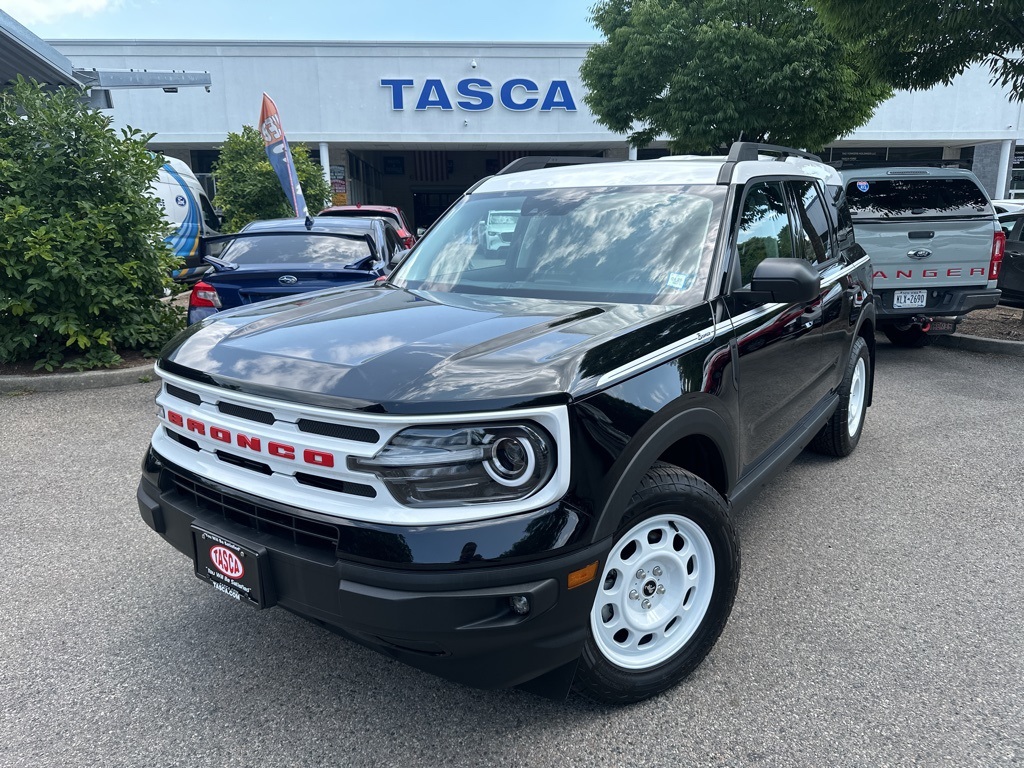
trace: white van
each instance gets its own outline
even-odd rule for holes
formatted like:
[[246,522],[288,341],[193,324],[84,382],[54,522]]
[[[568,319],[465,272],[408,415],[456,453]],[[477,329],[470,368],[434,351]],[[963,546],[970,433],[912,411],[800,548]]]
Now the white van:
[[177,279],[187,279],[205,271],[206,266],[200,266],[198,252],[199,238],[218,234],[220,222],[205,191],[186,163],[174,158],[165,158],[165,163],[161,168],[152,188],[154,194],[162,203],[165,219],[174,227],[174,231],[166,240],[174,254],[184,260],[184,268],[172,274]]

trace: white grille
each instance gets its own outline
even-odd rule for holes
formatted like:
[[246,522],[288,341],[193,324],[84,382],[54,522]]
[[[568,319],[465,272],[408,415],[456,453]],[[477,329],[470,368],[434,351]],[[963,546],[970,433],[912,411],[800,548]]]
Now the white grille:
[[[541,508],[562,498],[569,486],[568,418],[565,406],[450,415],[394,416],[335,410],[261,398],[190,381],[156,368],[165,385],[156,399],[163,415],[152,441],[156,451],[171,461],[207,479],[270,500],[355,520],[399,524],[440,524],[492,518]],[[558,451],[555,476],[544,487],[524,500],[434,508],[412,508],[399,504],[375,474],[348,469],[348,457],[373,457],[397,432],[414,425],[505,422],[522,423],[525,419],[540,424],[554,437]],[[375,431],[380,437],[374,442],[335,437],[299,430],[300,419]],[[230,405],[271,413],[275,422],[269,425],[240,415]],[[296,472],[324,479],[338,490],[311,486],[296,480]],[[253,465],[244,466],[221,459],[218,453],[267,466],[269,475]],[[196,445],[199,451],[168,435],[168,431]],[[192,396],[188,400],[170,393],[176,388]],[[224,413],[217,405],[226,403],[235,413]],[[367,488],[372,488],[374,498],[367,498]],[[345,484],[356,484],[348,491]]]

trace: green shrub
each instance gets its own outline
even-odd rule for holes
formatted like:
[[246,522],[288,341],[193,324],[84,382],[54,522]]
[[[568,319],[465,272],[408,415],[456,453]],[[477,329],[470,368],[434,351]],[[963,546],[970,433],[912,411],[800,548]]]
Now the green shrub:
[[10,88],[0,92],[0,363],[36,360],[36,368],[92,368],[118,365],[121,350],[156,351],[182,324],[181,313],[161,300],[175,262],[163,240],[169,229],[157,199],[148,192],[164,160],[145,149],[150,137],[130,128],[115,134],[110,118],[82,104],[78,89],[45,90],[38,84],[20,79]]
[[[259,132],[253,126],[243,126],[241,133],[229,133],[221,149],[219,158],[214,168],[217,192],[214,203],[223,213],[223,232],[236,232],[251,221],[293,217],[294,211],[265,152],[264,142]],[[290,146],[297,175],[310,213],[314,216],[326,205],[331,193],[329,183],[324,179],[322,169],[310,159],[308,151],[302,144]]]

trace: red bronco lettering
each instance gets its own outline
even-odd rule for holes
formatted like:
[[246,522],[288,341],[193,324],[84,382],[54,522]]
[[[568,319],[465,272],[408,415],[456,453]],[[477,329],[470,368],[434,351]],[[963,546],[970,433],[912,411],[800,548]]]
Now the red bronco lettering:
[[309,449],[298,449],[294,446],[282,442],[268,441],[266,451],[263,451],[263,438],[237,432],[233,433],[226,428],[208,424],[194,418],[186,417],[174,411],[168,410],[166,416],[171,424],[201,436],[208,436],[212,439],[229,445],[235,444],[240,448],[286,460],[297,460],[309,465],[328,468],[335,467],[335,456],[331,452]]

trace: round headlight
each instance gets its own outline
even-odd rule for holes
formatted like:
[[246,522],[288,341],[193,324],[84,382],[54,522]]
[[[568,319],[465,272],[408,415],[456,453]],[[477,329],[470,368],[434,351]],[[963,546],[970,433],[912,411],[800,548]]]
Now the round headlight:
[[517,487],[529,481],[536,465],[536,455],[529,441],[521,437],[499,437],[493,445],[491,455],[484,467],[490,477],[500,484],[510,487]]
[[398,433],[373,457],[350,457],[349,465],[352,470],[373,472],[383,481],[398,502],[411,506],[441,506],[506,501],[525,498],[544,487],[553,476],[556,465],[555,443],[545,429],[535,423],[499,423],[408,427]]

